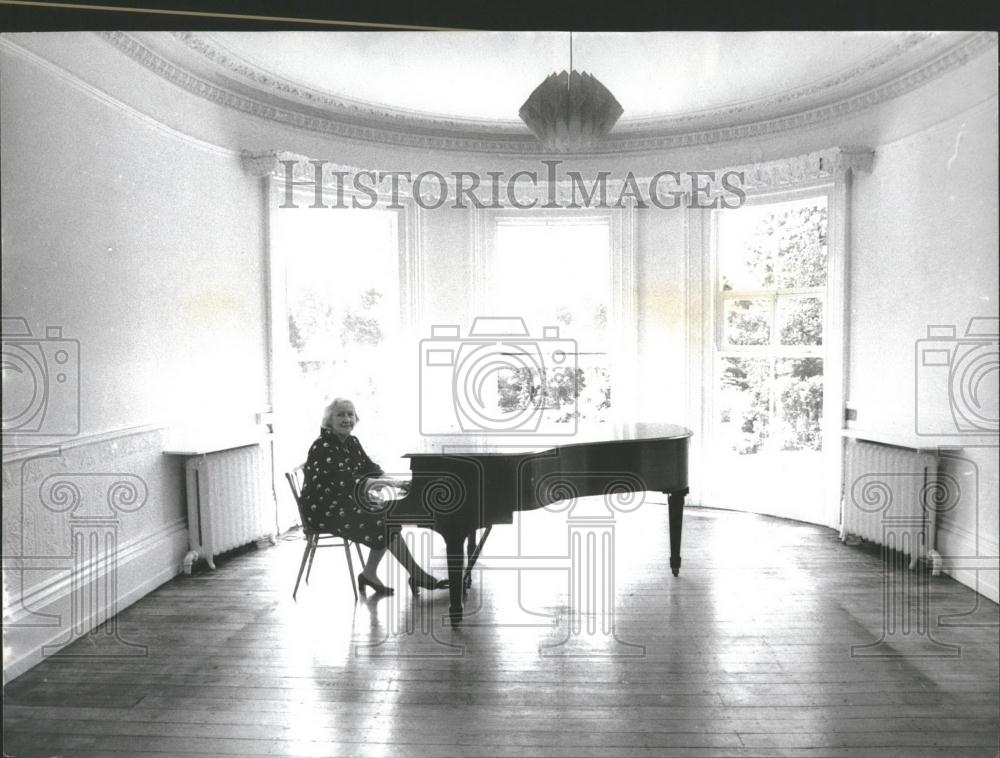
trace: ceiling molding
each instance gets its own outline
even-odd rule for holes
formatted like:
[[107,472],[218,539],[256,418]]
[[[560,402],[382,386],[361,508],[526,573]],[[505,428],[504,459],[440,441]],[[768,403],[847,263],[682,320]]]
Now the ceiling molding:
[[[548,155],[524,127],[457,119],[443,120],[340,98],[297,85],[252,65],[194,33],[179,33],[172,37],[224,69],[227,74],[243,78],[240,89],[251,89],[253,95],[211,82],[157,54],[135,36],[121,32],[99,32],[106,41],[138,63],[182,89],[236,111],[311,132],[352,140],[436,151],[470,152],[522,157]],[[996,45],[995,34],[976,31],[925,63],[893,79],[856,94],[795,113],[712,128],[700,128],[708,124],[803,102],[851,81],[862,79],[927,39],[927,35],[913,33],[889,49],[829,79],[769,99],[738,104],[726,108],[660,119],[646,118],[623,123],[609,138],[584,155],[636,154],[741,140],[805,128],[838,120],[904,94],[940,76]]]
[[[803,111],[820,101],[838,101],[870,88],[865,82],[874,72],[884,69],[911,50],[935,38],[933,32],[908,32],[892,44],[846,69],[815,82],[773,95],[680,114],[649,115],[631,118],[627,115],[617,123],[616,132],[642,131],[651,128],[672,133],[697,129],[699,123],[732,125],[741,121],[759,121],[778,115],[788,115],[787,111]],[[501,130],[523,137],[523,124],[515,118],[499,122],[455,117],[374,104],[305,86],[248,61],[208,34],[195,32],[173,32],[173,37],[211,63],[251,86],[266,90],[277,97],[288,98],[304,105],[323,108],[336,117],[355,117],[362,113],[385,124],[396,123],[402,128],[454,129],[456,124],[493,132]],[[856,82],[855,87],[839,94],[831,91]]]
[[523,137],[524,129],[522,122],[513,120],[507,124],[450,116],[437,116],[405,109],[379,105],[307,87],[251,63],[201,33],[189,32],[172,32],[172,36],[188,47],[235,77],[242,79],[251,86],[268,90],[277,97],[289,99],[303,105],[321,109],[337,117],[352,120],[373,120],[384,124],[395,123],[402,129],[417,128],[439,130],[455,129],[456,124],[490,133],[509,131],[512,136]]

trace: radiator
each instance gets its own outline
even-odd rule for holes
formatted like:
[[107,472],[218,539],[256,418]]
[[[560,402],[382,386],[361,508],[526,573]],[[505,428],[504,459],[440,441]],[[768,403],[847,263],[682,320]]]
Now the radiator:
[[184,559],[184,572],[190,574],[193,563],[202,556],[211,568],[215,570],[214,555],[266,538],[274,543],[275,516],[267,507],[266,464],[263,448],[259,443],[240,447],[188,457],[185,465],[190,549]]
[[846,445],[842,512],[840,536],[842,541],[859,538],[877,543],[910,557],[910,569],[914,568],[918,560],[931,559],[935,576],[941,569],[941,558],[935,549],[938,456],[928,451],[858,440],[848,440]]

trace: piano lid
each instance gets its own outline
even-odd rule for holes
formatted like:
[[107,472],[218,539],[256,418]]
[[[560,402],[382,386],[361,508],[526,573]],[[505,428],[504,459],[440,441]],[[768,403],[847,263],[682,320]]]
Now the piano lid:
[[674,424],[657,422],[639,422],[632,424],[619,424],[603,426],[598,433],[583,433],[561,437],[550,435],[543,436],[483,435],[425,437],[418,449],[403,456],[409,458],[437,455],[460,455],[464,454],[491,455],[530,454],[578,446],[608,444],[618,442],[683,440],[694,436],[689,428]]
[[627,440],[658,439],[679,439],[693,436],[693,432],[685,427],[673,424],[656,422],[640,422],[625,426],[622,436],[616,438]]

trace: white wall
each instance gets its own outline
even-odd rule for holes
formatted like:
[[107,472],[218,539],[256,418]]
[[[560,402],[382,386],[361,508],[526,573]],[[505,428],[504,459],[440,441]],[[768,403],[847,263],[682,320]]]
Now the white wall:
[[3,57],[4,314],[27,316],[36,332],[48,325],[62,325],[66,336],[81,340],[81,433],[94,433],[152,422],[194,404],[256,410],[267,397],[260,374],[264,358],[261,201],[258,181],[244,174],[235,153],[199,147],[141,121],[16,56]]
[[[956,113],[943,112],[928,92],[926,107],[941,116],[936,124],[877,147],[872,174],[858,176],[855,181],[850,288],[849,398],[858,410],[858,427],[915,438],[915,444],[960,446],[944,469],[961,485],[961,495],[943,517],[938,547],[955,574],[966,584],[976,585],[975,556],[1000,557],[998,513],[998,466],[995,439],[944,433],[954,429],[947,383],[933,382],[927,368],[918,366],[918,342],[926,338],[929,325],[955,325],[960,338],[972,317],[998,317],[998,173],[996,70],[992,73],[992,94]],[[982,385],[982,400],[997,418],[997,373],[994,336],[993,372]],[[997,571],[978,571],[979,588],[992,599],[998,600]]]
[[[224,410],[249,419],[267,403],[262,204],[259,180],[243,174],[237,153],[199,144],[119,105],[50,66],[4,46],[0,82],[2,104],[3,316],[23,318],[34,336],[45,338],[47,327],[60,327],[63,339],[79,343],[79,402],[71,399],[76,373],[71,365],[69,383],[52,385],[46,429],[76,433],[51,437],[5,437],[5,444],[55,443],[54,457],[39,458],[41,450],[4,451],[4,556],[25,558],[30,571],[4,571],[5,679],[37,661],[39,645],[65,641],[74,612],[99,621],[104,607],[72,608],[69,575],[73,568],[70,535],[85,515],[121,481],[140,498],[131,510],[112,510],[117,526],[119,608],[175,575],[187,545],[181,461],[163,456],[162,428],[202,409]],[[80,489],[82,505],[60,512],[58,499],[41,486],[55,472]],[[58,614],[49,626],[36,624],[41,611]]]

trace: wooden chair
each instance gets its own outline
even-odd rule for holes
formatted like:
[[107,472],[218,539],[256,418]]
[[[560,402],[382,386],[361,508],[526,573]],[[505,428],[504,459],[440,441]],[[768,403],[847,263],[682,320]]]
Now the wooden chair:
[[[306,545],[303,554],[293,592],[293,600],[295,599],[304,571],[306,584],[308,584],[314,558],[317,548],[334,547],[344,547],[349,573],[349,579],[357,603],[358,593],[350,550],[351,542],[346,538],[330,533],[325,533],[309,529],[304,505],[301,499],[301,494],[304,477],[304,465],[299,465],[290,472],[286,472],[285,476],[288,482],[299,511],[303,531],[306,541]],[[364,561],[359,545],[354,543],[355,550],[362,565]]]

